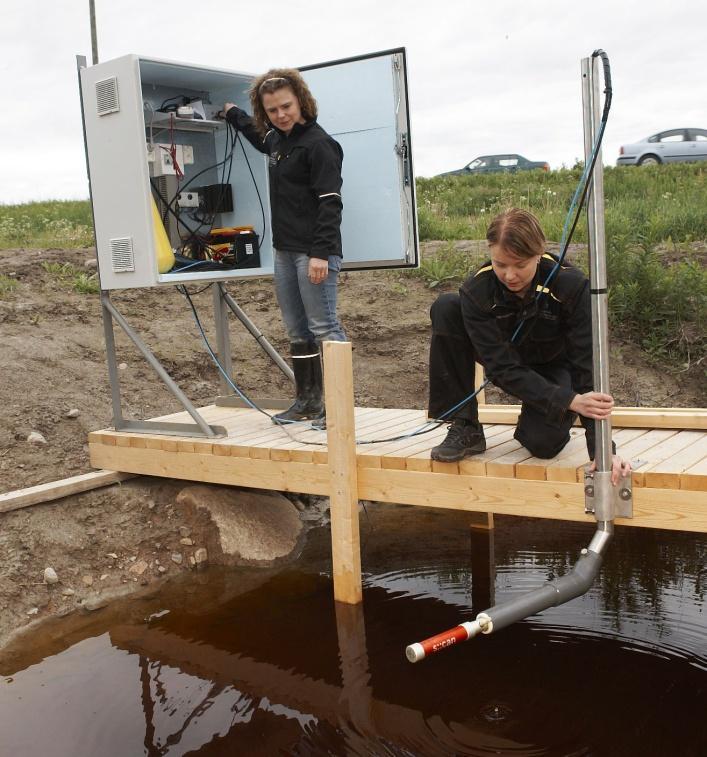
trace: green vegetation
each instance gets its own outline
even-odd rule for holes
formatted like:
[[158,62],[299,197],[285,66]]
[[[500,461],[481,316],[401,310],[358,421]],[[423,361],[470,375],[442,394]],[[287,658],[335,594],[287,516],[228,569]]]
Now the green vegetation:
[[15,289],[17,285],[17,281],[10,277],[4,275],[0,275],[0,298],[2,298],[7,294],[11,292]]
[[[459,177],[444,177],[416,180],[420,239],[425,240],[483,239],[489,219],[502,210],[511,207],[525,208],[537,215],[548,238],[560,242],[565,216],[581,174],[581,167],[547,172],[539,171]],[[670,166],[605,168],[604,177],[606,239],[639,232],[644,242],[655,245],[668,239],[683,241],[707,238],[707,165],[693,164],[675,164]],[[574,241],[586,241],[586,223],[581,219],[574,236]]]
[[[707,345],[707,272],[704,265],[707,246],[707,166],[696,164],[678,164],[669,166],[606,168],[604,185],[610,317],[615,330],[640,344],[651,356],[689,366],[703,359]],[[450,240],[450,244],[422,260],[418,274],[432,287],[459,280],[479,263],[479,255],[453,248],[452,240],[484,238],[489,219],[504,209],[515,206],[526,208],[538,216],[549,240],[560,242],[566,213],[581,173],[581,167],[557,171],[423,179],[417,181],[420,239]],[[572,241],[586,243],[586,217],[583,212]],[[574,261],[586,269],[586,255]]]
[[96,274],[89,274],[76,268],[69,263],[54,263],[46,261],[42,263],[42,268],[63,287],[70,288],[79,293],[84,294],[95,294],[99,292],[99,286],[98,279]]
[[[707,320],[707,273],[704,268],[707,245],[707,164],[679,164],[666,166],[606,168],[604,174],[607,263],[610,288],[610,315],[615,330],[638,343],[653,356],[691,365],[701,360],[706,348],[705,324]],[[490,217],[511,206],[527,208],[538,216],[549,240],[560,242],[566,213],[581,173],[581,166],[570,169],[416,180],[420,240],[442,240],[448,243],[422,258],[419,270],[410,272],[433,287],[459,282],[481,261],[482,251],[455,247],[455,240],[483,240]],[[94,245],[89,201],[59,201],[0,207],[0,248],[28,247],[49,248],[74,248]],[[45,264],[45,269],[63,285],[83,293],[98,292],[97,277],[64,264]],[[586,243],[586,221],[583,213],[572,241]],[[0,276],[0,297],[12,291],[16,282]],[[585,265],[581,254],[577,263]]]
[[46,201],[19,205],[0,205],[0,248],[28,247],[66,249],[71,248],[88,247],[93,245],[93,225],[90,205],[88,201]]

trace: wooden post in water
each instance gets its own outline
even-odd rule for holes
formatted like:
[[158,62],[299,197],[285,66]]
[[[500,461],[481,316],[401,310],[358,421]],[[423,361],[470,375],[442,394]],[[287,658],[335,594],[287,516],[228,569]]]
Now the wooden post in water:
[[327,427],[328,461],[330,480],[330,504],[333,574],[335,600],[355,605],[362,601],[357,469],[355,439],[352,351],[351,343],[326,341],[323,346]]

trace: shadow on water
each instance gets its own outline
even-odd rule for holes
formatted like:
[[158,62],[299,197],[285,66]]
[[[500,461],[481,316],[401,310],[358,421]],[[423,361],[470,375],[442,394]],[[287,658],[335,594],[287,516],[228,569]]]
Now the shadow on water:
[[488,637],[479,638],[413,666],[404,659],[405,645],[475,616],[477,612],[568,571],[593,531],[591,526],[498,517],[495,533],[469,532],[464,514],[375,505],[362,523],[365,583],[362,607],[333,603],[327,529],[314,531],[297,566],[279,571],[209,570],[168,586],[157,596],[115,604],[95,617],[66,618],[27,639],[0,657],[0,755],[7,755],[370,755],[622,755],[705,755],[704,715],[707,710],[707,640],[704,588],[707,541],[701,535],[620,529],[598,581],[587,595]]

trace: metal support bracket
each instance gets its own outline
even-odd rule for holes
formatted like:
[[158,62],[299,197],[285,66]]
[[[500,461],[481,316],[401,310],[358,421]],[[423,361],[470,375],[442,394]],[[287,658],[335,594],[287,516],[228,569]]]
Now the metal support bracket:
[[584,474],[585,513],[594,515],[597,521],[607,521],[612,520],[616,517],[625,518],[633,518],[632,473],[622,476],[616,486],[611,485],[611,471],[598,472],[585,469]]

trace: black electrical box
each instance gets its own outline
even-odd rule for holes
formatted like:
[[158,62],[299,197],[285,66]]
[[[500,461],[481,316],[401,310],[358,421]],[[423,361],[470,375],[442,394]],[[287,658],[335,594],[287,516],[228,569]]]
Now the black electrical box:
[[251,227],[230,227],[228,228],[212,229],[209,235],[209,248],[215,258],[228,268],[255,268],[260,267],[260,253],[258,236]]
[[200,208],[205,212],[210,214],[233,212],[233,203],[232,188],[230,184],[213,184],[199,187],[193,191],[199,192],[200,204]]

